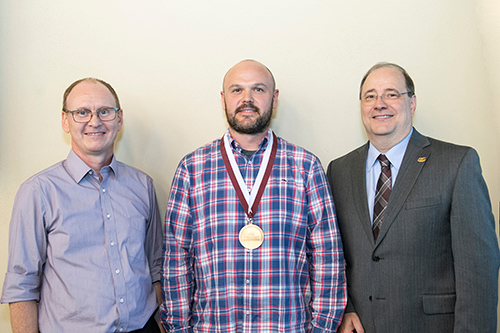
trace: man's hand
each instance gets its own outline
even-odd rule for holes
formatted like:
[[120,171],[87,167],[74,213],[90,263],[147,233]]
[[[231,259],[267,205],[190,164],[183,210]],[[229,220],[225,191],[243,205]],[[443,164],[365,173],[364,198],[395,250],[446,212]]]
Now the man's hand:
[[358,316],[355,312],[348,312],[350,313],[345,313],[340,327],[339,328],[338,333],[363,333],[365,332],[360,320]]
[[[161,289],[161,285],[160,282],[153,283],[157,298],[157,302],[159,306],[161,305],[162,301]],[[157,310],[157,314],[155,317],[161,332],[161,333],[165,333],[166,332],[162,324],[161,325],[160,314],[160,309]]]

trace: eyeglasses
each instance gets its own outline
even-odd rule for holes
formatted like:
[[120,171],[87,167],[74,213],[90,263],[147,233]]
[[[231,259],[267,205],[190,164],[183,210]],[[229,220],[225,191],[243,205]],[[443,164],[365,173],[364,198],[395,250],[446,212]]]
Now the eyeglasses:
[[381,97],[383,101],[387,102],[385,103],[390,103],[394,102],[400,98],[400,96],[405,95],[403,94],[408,94],[411,92],[406,92],[400,93],[396,91],[387,91],[380,95],[378,95],[374,93],[368,93],[361,97],[361,100],[363,104],[369,105],[373,105],[377,102],[379,97]]
[[[63,111],[67,113],[71,113],[74,121],[78,123],[84,123],[88,122],[92,119],[93,115],[92,111],[87,109],[80,109],[72,111],[64,110]],[[110,121],[115,119],[119,108],[109,107],[104,107],[96,110],[95,113],[101,121]]]

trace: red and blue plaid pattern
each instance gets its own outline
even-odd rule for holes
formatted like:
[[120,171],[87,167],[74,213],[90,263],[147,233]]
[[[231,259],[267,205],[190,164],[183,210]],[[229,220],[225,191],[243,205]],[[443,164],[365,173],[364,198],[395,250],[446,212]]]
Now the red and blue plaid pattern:
[[[245,225],[246,215],[227,174],[219,148],[220,140],[216,140],[184,157],[178,167],[172,185],[165,219],[164,258],[162,276],[163,299],[161,320],[169,332],[333,332],[338,328],[346,302],[344,262],[342,247],[329,187],[320,162],[313,154],[278,137],[278,150],[269,181],[253,220],[264,232],[265,242],[255,250],[245,249],[238,241],[239,230]],[[248,187],[252,186],[257,175],[267,143],[267,135],[251,159],[243,155],[237,142],[230,138],[231,147],[243,177]]]

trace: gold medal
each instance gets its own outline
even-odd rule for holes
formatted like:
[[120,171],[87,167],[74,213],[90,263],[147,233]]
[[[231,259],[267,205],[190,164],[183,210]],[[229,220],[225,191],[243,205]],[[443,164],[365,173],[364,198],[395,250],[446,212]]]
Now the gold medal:
[[264,234],[261,228],[251,223],[252,219],[257,209],[271,174],[277,151],[277,137],[270,129],[268,130],[269,142],[264,153],[262,162],[255,180],[254,185],[251,191],[247,191],[246,186],[233,153],[232,153],[228,134],[224,135],[220,142],[220,150],[227,173],[229,177],[240,202],[247,216],[247,220],[248,224],[241,229],[239,233],[239,240],[242,246],[248,249],[255,249],[261,246],[264,240]]
[[253,224],[248,224],[241,229],[239,233],[239,241],[245,248],[250,249],[255,249],[261,246],[264,240],[264,234],[261,228]]

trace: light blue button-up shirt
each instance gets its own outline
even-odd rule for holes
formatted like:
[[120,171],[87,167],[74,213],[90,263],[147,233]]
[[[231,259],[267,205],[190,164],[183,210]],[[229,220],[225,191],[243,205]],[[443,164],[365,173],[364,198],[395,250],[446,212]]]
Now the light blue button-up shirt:
[[126,332],[142,328],[157,307],[156,295],[152,283],[160,280],[162,234],[160,217],[152,179],[144,173],[113,159],[110,165],[101,169],[102,182],[99,182],[98,175],[71,150],[67,158],[32,177],[21,185],[15,200],[10,227],[8,268],[5,278],[1,303],[38,300],[39,332]]
[[[377,184],[381,171],[381,165],[377,158],[382,153],[370,143],[366,162],[366,183],[367,197],[370,216],[370,220],[373,222],[373,216],[374,202]],[[410,139],[413,132],[413,127],[409,134],[401,141],[384,154],[387,157],[391,164],[391,172],[392,188],[394,185],[405,153]]]

